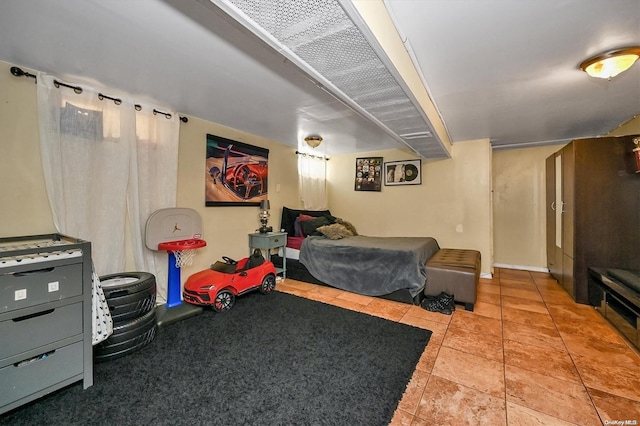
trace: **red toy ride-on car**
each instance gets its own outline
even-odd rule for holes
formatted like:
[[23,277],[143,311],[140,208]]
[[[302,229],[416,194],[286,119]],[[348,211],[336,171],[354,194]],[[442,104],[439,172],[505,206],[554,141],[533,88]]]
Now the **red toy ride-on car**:
[[276,270],[272,262],[265,260],[259,249],[255,249],[251,256],[237,261],[225,256],[221,257],[225,262],[217,261],[208,269],[195,273],[188,278],[184,285],[183,297],[184,301],[193,304],[207,306],[212,306],[215,311],[220,312],[231,309],[234,305],[236,296],[258,289],[264,294],[270,293],[275,288],[276,280]]

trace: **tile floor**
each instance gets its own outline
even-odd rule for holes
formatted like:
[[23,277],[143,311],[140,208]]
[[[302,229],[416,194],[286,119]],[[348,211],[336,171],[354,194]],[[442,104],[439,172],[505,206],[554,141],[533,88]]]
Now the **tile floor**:
[[278,290],[431,330],[433,335],[419,362],[392,421],[391,425],[636,425],[640,424],[640,355],[591,307],[575,303],[549,274],[497,268],[492,279],[480,279],[478,299],[474,312],[469,312],[459,305],[451,316],[427,311],[419,307],[351,293],[288,279],[278,284]]

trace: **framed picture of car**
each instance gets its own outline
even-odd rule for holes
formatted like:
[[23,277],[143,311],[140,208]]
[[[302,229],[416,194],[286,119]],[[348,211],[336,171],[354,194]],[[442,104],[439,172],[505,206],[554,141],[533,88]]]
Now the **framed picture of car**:
[[259,206],[260,202],[268,198],[268,158],[269,150],[241,142],[218,136],[207,134],[206,141],[205,201],[205,206]]
[[421,160],[417,159],[418,160],[408,160],[388,162],[384,162],[385,186],[403,185],[419,185],[422,183],[421,164]]

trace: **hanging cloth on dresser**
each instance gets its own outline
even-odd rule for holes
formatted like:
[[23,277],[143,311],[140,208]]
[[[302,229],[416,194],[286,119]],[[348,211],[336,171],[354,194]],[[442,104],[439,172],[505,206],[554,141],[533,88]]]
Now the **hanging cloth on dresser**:
[[113,323],[109,308],[98,276],[94,269],[92,272],[92,344],[95,345],[107,339],[113,332]]

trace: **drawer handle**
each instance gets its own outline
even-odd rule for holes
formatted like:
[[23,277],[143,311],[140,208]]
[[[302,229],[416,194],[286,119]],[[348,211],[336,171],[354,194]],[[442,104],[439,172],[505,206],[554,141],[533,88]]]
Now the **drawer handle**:
[[20,317],[15,318],[11,321],[18,322],[30,319],[41,316],[47,315],[53,313],[55,309],[50,309],[44,311]]
[[15,277],[19,277],[28,276],[41,273],[45,273],[53,271],[56,268],[52,267],[47,267],[49,268],[44,268],[36,270],[32,270],[23,272],[14,273],[13,276]]
[[15,367],[19,367],[33,363],[44,359],[49,357],[55,353],[55,349],[51,351],[47,352],[33,357],[13,364]]
[[275,243],[279,242],[279,239],[274,239],[274,242],[277,242]]

